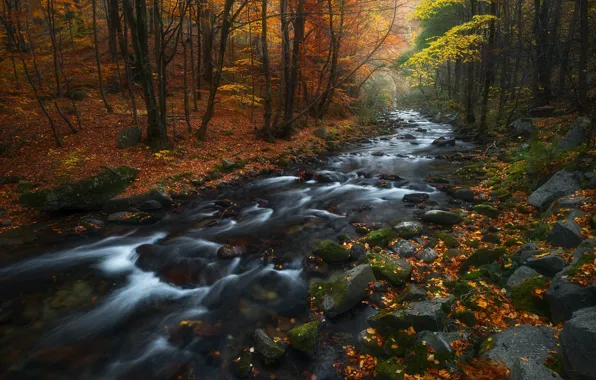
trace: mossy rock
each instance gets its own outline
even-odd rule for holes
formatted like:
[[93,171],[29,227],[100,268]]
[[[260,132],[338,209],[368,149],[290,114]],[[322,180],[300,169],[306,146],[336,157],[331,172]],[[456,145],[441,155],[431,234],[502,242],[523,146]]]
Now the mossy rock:
[[383,247],[387,246],[395,236],[395,233],[392,228],[381,228],[383,229],[376,230],[368,233],[364,239],[365,242],[372,246],[376,246]]
[[471,240],[466,242],[466,245],[472,248],[478,248],[480,246],[480,242],[477,240]]
[[445,253],[443,255],[444,258],[455,258],[463,255],[467,255],[467,251],[460,249],[452,248],[445,251]]
[[313,321],[300,326],[294,328],[288,331],[288,335],[290,339],[292,348],[293,348],[310,356],[314,355],[316,351],[318,343],[318,335],[319,331],[320,323],[319,321]]
[[399,286],[409,280],[413,269],[412,265],[407,261],[403,259],[394,259],[382,253],[371,253],[366,256],[366,260],[372,267],[376,278],[388,281],[392,286]]
[[407,333],[406,331],[397,331],[388,336],[385,341],[384,350],[387,355],[394,357],[404,357],[408,349],[416,339],[416,335]]
[[325,261],[331,263],[341,262],[346,261],[350,259],[350,254],[349,250],[334,242],[329,240],[325,240],[319,242],[313,253],[314,254],[320,257]]
[[248,378],[252,375],[253,365],[252,363],[253,357],[252,353],[248,350],[243,350],[237,358],[232,361],[232,371],[237,377],[242,378]]
[[516,238],[509,238],[504,242],[504,246],[506,247],[510,247],[512,246],[521,244],[523,242],[521,242]]
[[511,288],[511,297],[513,305],[516,310],[521,310],[530,312],[541,316],[548,317],[550,316],[549,302],[535,293],[535,290],[539,289],[543,290],[546,288],[548,281],[544,276],[536,276],[533,278],[528,280],[517,286]]
[[381,340],[378,334],[369,334],[368,329],[361,331],[358,337],[358,351],[363,354],[368,354],[377,357],[382,357],[386,356],[383,345],[381,344]]
[[460,273],[466,272],[471,266],[479,267],[482,265],[489,264],[497,260],[503,256],[508,253],[507,249],[503,247],[498,248],[482,248],[477,250],[468,258],[463,262],[460,268]]
[[461,275],[461,280],[470,280],[485,279],[489,280],[494,283],[498,283],[503,276],[502,266],[497,263],[492,263],[490,264],[486,264],[479,266],[477,270],[467,272]]
[[442,241],[444,241],[443,242],[447,248],[455,248],[459,247],[460,244],[456,238],[452,235],[444,231],[440,231],[435,234],[435,237]]
[[492,218],[497,218],[499,215],[500,213],[501,212],[492,206],[487,204],[480,204],[473,207],[476,213]]
[[473,311],[469,310],[465,310],[455,313],[455,318],[465,325],[469,327],[472,327],[476,325],[477,320]]
[[345,233],[343,234],[339,234],[337,237],[338,241],[343,242],[351,241],[350,237],[346,234]]
[[378,360],[376,367],[376,378],[380,380],[404,380],[405,370],[404,365],[400,363],[397,358],[391,358],[384,360]]
[[[595,259],[596,261],[596,253],[592,252],[593,253],[585,254],[582,256],[574,263],[566,269],[566,274],[570,276],[574,276],[580,272],[583,265],[594,262]],[[581,243],[578,248],[582,247]]]
[[483,236],[482,241],[485,242],[495,244],[500,244],[501,242],[501,237],[497,234],[490,234],[490,233]]

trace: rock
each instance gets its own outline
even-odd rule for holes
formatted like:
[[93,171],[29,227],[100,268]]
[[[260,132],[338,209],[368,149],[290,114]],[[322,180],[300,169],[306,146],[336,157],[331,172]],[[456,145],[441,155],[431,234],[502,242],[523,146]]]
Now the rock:
[[335,263],[350,260],[350,253],[347,249],[340,245],[332,241],[326,240],[324,241],[320,241],[317,246],[313,252],[313,254],[319,256],[325,261],[329,263]]
[[261,329],[256,329],[252,336],[252,338],[254,343],[255,351],[264,357],[269,364],[276,361],[285,355],[285,348],[279,344],[274,342],[265,331]]
[[252,353],[248,350],[243,350],[238,357],[233,359],[231,364],[232,371],[237,377],[242,378],[248,378],[252,375],[253,365],[252,363],[253,357]]
[[513,305],[516,310],[521,310],[530,312],[542,316],[549,317],[549,304],[542,296],[536,293],[537,289],[541,291],[545,289],[547,284],[547,278],[539,275],[525,281],[519,285],[511,287],[511,296]]
[[378,335],[373,332],[373,335],[366,330],[370,329],[365,329],[359,333],[357,341],[358,343],[358,351],[363,354],[368,354],[377,357],[381,357],[386,356],[383,345],[382,345]]
[[515,327],[502,331],[493,335],[481,344],[480,358],[490,360],[502,364],[511,369],[515,363],[520,357],[534,362],[543,363],[548,355],[548,350],[556,350],[556,330],[543,326],[520,325]]
[[455,213],[447,211],[439,210],[432,210],[424,213],[421,217],[424,221],[437,224],[444,225],[453,225],[462,222],[462,217]]
[[414,131],[422,133],[426,133],[427,131],[428,130],[420,127],[419,127]]
[[221,161],[221,169],[224,171],[230,171],[236,167],[236,163],[232,161],[225,158],[222,158]]
[[139,205],[139,209],[142,211],[150,212],[159,211],[163,209],[163,205],[157,201],[155,200],[149,200]]
[[81,90],[77,91],[70,91],[65,93],[64,96],[68,99],[72,100],[79,101],[83,100],[88,97],[88,95],[87,91]]
[[452,194],[453,197],[467,202],[473,202],[475,197],[475,194],[473,190],[465,188],[459,188],[461,189],[456,189]]
[[477,250],[461,264],[460,269],[460,273],[466,272],[471,266],[478,267],[484,265],[489,264],[497,260],[504,255],[507,254],[507,249],[502,247],[493,249],[489,248],[482,248]]
[[382,360],[377,360],[377,364],[375,369],[376,375],[376,379],[381,380],[403,380],[405,375],[405,369],[403,365],[399,362],[397,358],[393,357],[393,358]]
[[448,249],[443,255],[443,257],[451,259],[452,258],[453,258],[468,254],[467,253],[467,251],[460,249],[455,249],[451,248],[453,249]]
[[456,341],[468,338],[463,334],[459,332],[448,332],[426,331],[422,331],[417,334],[416,343],[422,343],[431,348],[435,352],[441,354],[450,354],[455,352],[451,345],[451,344]]
[[546,240],[554,246],[570,248],[575,248],[583,241],[583,237],[581,234],[581,226],[571,219],[556,221],[546,238]]
[[514,136],[521,136],[528,137],[532,135],[535,129],[533,119],[521,118],[515,121],[509,126],[512,130]]
[[500,213],[497,209],[490,205],[486,204],[480,204],[475,206],[474,205],[474,210],[479,214],[492,218],[496,218],[498,217]]
[[432,143],[432,145],[436,145],[439,147],[451,146],[455,146],[455,139],[448,139],[444,137],[442,137],[435,139]]
[[11,175],[7,176],[0,176],[0,185],[13,184],[18,184],[21,180],[22,182],[23,178],[19,176]]
[[415,255],[416,251],[416,246],[413,245],[410,241],[406,240],[400,240],[388,248],[391,250],[400,256],[400,257],[405,258],[413,257]]
[[368,243],[371,246],[375,246],[384,247],[388,245],[391,240],[395,237],[395,232],[390,228],[383,228],[378,230],[372,231],[364,238],[364,241]]
[[557,204],[559,208],[566,208],[577,209],[581,207],[582,205],[590,202],[589,198],[572,194],[567,196],[562,197],[556,200],[556,204]]
[[440,239],[444,243],[447,248],[456,248],[460,246],[459,242],[458,241],[453,235],[448,233],[444,231],[440,231],[435,234],[436,238]]
[[387,281],[394,286],[399,286],[408,280],[409,280],[413,269],[412,265],[407,261],[403,259],[393,259],[386,255],[379,253],[371,253],[366,256],[367,262],[371,264],[374,274],[377,279],[382,279]]
[[353,244],[350,250],[350,255],[352,259],[357,260],[366,255],[367,252],[365,247],[363,245],[359,244]]
[[399,295],[398,300],[400,302],[409,302],[424,301],[428,299],[428,296],[425,290],[413,284],[409,284],[403,292]]
[[538,257],[534,257],[530,258],[525,261],[525,265],[535,270],[543,275],[551,278],[564,269],[566,265],[566,261],[558,255],[563,253],[562,249],[549,252],[546,256],[542,255]]
[[594,362],[596,355],[596,307],[590,307],[575,312],[570,320],[566,322],[560,335],[561,353],[561,360],[564,373],[568,379],[596,379],[596,366]]
[[404,136],[403,134],[403,139],[409,140],[413,140],[417,138],[416,137],[410,134],[405,134]]
[[132,128],[127,128],[119,132],[116,137],[117,146],[120,148],[128,148],[137,145],[141,141],[142,133],[141,128],[137,127],[130,127]]
[[509,289],[520,285],[526,281],[540,275],[537,271],[529,267],[523,265],[518,268],[515,271],[508,279],[505,286]]
[[425,201],[429,198],[429,194],[425,193],[408,193],[410,194],[405,194],[402,199],[403,202],[414,203],[420,203]]
[[288,331],[288,337],[291,339],[291,347],[312,357],[315,353],[317,349],[320,323],[319,321],[314,321],[294,328]]
[[221,246],[217,251],[217,254],[218,258],[223,259],[230,259],[243,256],[243,251],[241,247],[240,246],[224,245],[225,246]]
[[596,252],[596,238],[590,238],[592,239],[587,239],[582,242],[573,252],[573,259],[570,265],[573,267],[580,261],[585,261],[590,260],[594,258],[594,252]]
[[327,135],[327,129],[326,127],[322,127],[313,131],[313,134],[317,137],[321,138],[322,139],[326,139]]
[[421,233],[423,227],[421,223],[414,221],[406,221],[398,224],[393,227],[393,229],[399,237],[406,239],[416,236]]
[[313,282],[310,287],[310,295],[312,302],[324,312],[327,317],[335,317],[351,309],[367,297],[369,283],[377,280],[370,265],[362,264],[348,271],[325,282]]
[[148,225],[156,223],[161,219],[161,217],[151,214],[143,212],[119,212],[108,215],[108,222],[123,224],[142,225]]
[[572,125],[570,130],[567,134],[557,145],[557,149],[567,150],[568,149],[573,149],[587,142],[585,132],[590,124],[590,119],[585,117],[579,117]]
[[38,186],[33,183],[28,181],[20,180],[18,183],[16,190],[16,191],[20,193],[27,192],[37,187]]
[[316,276],[324,276],[328,273],[329,269],[329,265],[320,257],[315,255],[309,255],[305,256],[302,262],[303,269],[307,275]]
[[584,308],[596,306],[596,293],[589,287],[583,287],[577,284],[571,282],[566,278],[568,269],[566,269],[555,276],[545,295],[550,307],[551,318],[555,324],[564,321],[569,320],[574,312]]
[[483,236],[482,241],[485,242],[495,244],[499,244],[501,243],[501,239],[500,235],[496,234],[487,234]]
[[542,364],[538,362],[532,361],[526,361],[521,359],[515,360],[508,379],[511,380],[563,380],[557,373],[553,372],[546,367]]
[[417,253],[415,256],[417,259],[425,263],[429,264],[435,261],[438,257],[438,253],[432,249],[433,248],[428,247]]
[[89,211],[101,209],[105,202],[124,191],[129,184],[133,182],[137,175],[138,170],[125,166],[121,166],[109,169],[106,169],[93,177],[89,177],[77,182],[65,184],[51,189],[32,192],[26,192],[21,195],[18,202],[35,208],[41,211],[53,212]]
[[367,319],[369,325],[385,335],[389,335],[392,331],[406,329],[412,327],[417,331],[427,330],[432,331],[441,331],[443,326],[445,317],[443,310],[444,299],[435,299],[428,301],[412,302],[401,309],[392,312],[388,311],[381,311]]
[[563,196],[569,195],[581,189],[581,182],[578,177],[577,173],[561,170],[553,175],[548,181],[537,189],[529,196],[528,201],[529,204],[541,210],[547,208],[552,201]]

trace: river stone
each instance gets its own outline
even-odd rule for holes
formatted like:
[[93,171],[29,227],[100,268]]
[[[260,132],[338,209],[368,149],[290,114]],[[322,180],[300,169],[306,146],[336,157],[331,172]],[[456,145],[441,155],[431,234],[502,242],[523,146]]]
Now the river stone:
[[114,168],[106,169],[98,174],[73,183],[67,183],[57,187],[45,190],[23,193],[19,199],[19,203],[36,208],[41,211],[48,212],[83,211],[99,210],[107,200],[121,193],[133,182],[139,170],[125,166],[119,166]]
[[249,378],[252,374],[253,366],[252,362],[253,358],[253,354],[248,350],[243,350],[238,357],[232,360],[231,367],[232,371],[237,377],[242,378]]
[[137,127],[132,127],[123,130],[118,133],[116,137],[117,146],[120,148],[128,148],[136,145],[140,142],[142,134],[141,128]]
[[168,208],[172,207],[174,203],[173,199],[164,192],[158,189],[153,189],[149,191],[141,194],[122,197],[114,197],[106,201],[103,205],[103,212],[111,213],[128,210],[132,208],[139,208],[144,203],[148,201],[158,201],[164,208]]
[[548,350],[556,350],[556,330],[543,326],[520,325],[495,334],[491,336],[491,340],[485,340],[481,347],[481,351],[480,358],[490,360],[504,365],[511,370],[517,359],[522,358],[532,361],[543,363],[548,355]]
[[413,257],[415,255],[416,251],[416,246],[413,245],[410,241],[406,240],[400,240],[388,248],[391,250],[400,256],[400,257],[405,258]]
[[571,219],[567,219],[565,220],[557,221],[548,234],[546,240],[554,246],[570,248],[575,248],[583,241],[583,237],[581,234],[581,226]]
[[352,259],[357,260],[365,256],[367,252],[365,246],[364,246],[360,244],[353,244],[350,250],[350,255]]
[[563,253],[561,249],[557,250],[551,251],[548,255],[539,257],[534,257],[530,258],[525,261],[525,265],[529,267],[534,269],[543,275],[551,278],[564,269],[566,265],[566,261],[558,255]]
[[403,259],[393,259],[386,255],[379,253],[372,253],[366,256],[367,261],[371,264],[374,274],[377,279],[382,279],[387,281],[394,286],[399,286],[409,280],[413,269],[413,266],[407,261]]
[[482,248],[477,250],[461,264],[460,269],[460,273],[467,271],[471,266],[478,267],[484,265],[489,264],[497,260],[504,255],[507,254],[507,248]]
[[490,205],[486,204],[481,204],[474,206],[474,211],[479,214],[485,216],[492,218],[496,218],[498,217],[500,213],[497,209]]
[[444,137],[439,137],[432,142],[432,145],[436,145],[440,147],[451,146],[455,146],[455,139],[448,139]]
[[440,210],[432,210],[424,213],[421,217],[424,221],[437,224],[444,225],[453,225],[461,222],[462,218],[461,216],[453,212],[446,211]]
[[459,188],[461,189],[456,189],[452,194],[453,198],[459,199],[468,202],[473,202],[474,200],[475,194],[473,190],[465,188]]
[[406,221],[398,224],[393,227],[393,229],[397,234],[399,236],[406,239],[413,237],[421,233],[423,227],[421,223],[414,221]]
[[561,353],[561,360],[563,367],[564,374],[571,379],[596,379],[596,366],[594,362],[596,358],[596,307],[591,307],[580,310],[574,313],[571,319],[564,324],[563,329],[560,335]]
[[429,198],[429,194],[425,193],[408,193],[410,194],[405,194],[402,199],[403,202],[412,203],[420,203],[425,201]]
[[279,344],[274,342],[272,338],[262,329],[256,329],[252,336],[256,352],[264,357],[268,363],[274,362],[284,356],[285,352],[285,348]]
[[241,247],[240,246],[224,245],[225,246],[221,246],[217,251],[217,254],[218,258],[223,259],[230,259],[238,257],[240,257],[243,255],[243,251]]
[[148,225],[156,223],[162,218],[156,215],[143,212],[118,212],[108,215],[108,222],[123,224],[140,225]]
[[443,326],[445,317],[443,309],[445,303],[445,299],[435,299],[427,301],[413,302],[396,311],[381,311],[367,319],[369,325],[385,335],[389,335],[392,331],[406,329],[412,327],[417,331],[427,330],[432,331],[441,331]]
[[508,279],[506,283],[506,288],[510,289],[516,287],[520,285],[526,281],[540,275],[537,271],[527,266],[523,265],[514,271],[514,272]]
[[581,189],[581,183],[576,173],[562,170],[553,175],[548,181],[533,192],[528,199],[528,203],[540,210],[547,208],[552,201],[563,196],[569,195]]
[[142,211],[150,212],[159,211],[163,209],[163,205],[157,201],[155,200],[149,200],[139,205],[139,209]]
[[416,254],[415,257],[419,260],[425,263],[429,264],[435,261],[438,257],[438,253],[428,246],[427,248],[425,248],[421,251]]
[[515,137],[516,136],[523,136],[527,137],[531,136],[534,130],[534,123],[532,119],[525,118],[521,118],[514,121],[510,126]]
[[589,287],[583,287],[577,284],[570,282],[567,278],[566,270],[555,275],[545,295],[550,307],[551,317],[555,324],[564,321],[569,320],[574,312],[584,308],[596,306],[596,293]]
[[585,132],[590,124],[590,119],[585,117],[580,117],[575,120],[566,136],[557,144],[557,149],[567,150],[568,149],[573,149],[587,142]]
[[587,239],[582,242],[573,252],[573,259],[570,265],[573,265],[582,258],[587,255],[590,255],[596,252],[596,238],[590,238],[592,239]]
[[291,339],[291,347],[312,357],[315,353],[317,349],[320,323],[319,321],[314,321],[294,328],[288,331],[288,337]]
[[327,240],[323,241],[320,241],[317,246],[313,252],[313,254],[319,256],[324,260],[329,263],[334,263],[339,262],[346,261],[350,259],[350,253],[347,249],[340,245],[332,241]]
[[521,359],[515,360],[510,375],[508,379],[511,380],[563,380],[557,373],[553,372],[542,364],[538,362],[532,361],[526,361]]

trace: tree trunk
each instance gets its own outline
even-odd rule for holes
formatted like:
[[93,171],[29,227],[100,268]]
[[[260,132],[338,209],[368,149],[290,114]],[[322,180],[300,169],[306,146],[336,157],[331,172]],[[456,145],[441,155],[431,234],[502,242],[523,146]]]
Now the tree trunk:
[[[493,20],[490,24],[488,34],[489,32],[488,42],[486,48],[485,61],[486,59],[485,68],[485,75],[483,88],[480,122],[480,129],[485,131],[487,124],[488,105],[490,89],[493,83],[495,74],[494,73],[493,51],[495,42],[495,21]],[[491,15],[496,16],[496,2],[492,1],[490,7],[491,11]]]
[[543,106],[548,104],[551,98],[551,70],[549,38],[549,16],[550,0],[534,0],[534,9],[535,13],[534,20],[534,35],[536,42],[535,73],[534,80],[534,89],[533,87],[535,107]]
[[263,73],[265,77],[265,86],[264,109],[264,115],[263,134],[266,140],[271,139],[271,126],[272,104],[272,88],[269,55],[267,36],[267,10],[268,0],[262,0],[262,10],[261,15],[262,27],[261,34],[262,56]]
[[93,31],[95,50],[96,66],[98,73],[98,80],[100,92],[102,99],[108,113],[112,113],[113,110],[106,97],[105,90],[104,90],[100,59],[97,32],[96,2],[96,0],[92,0],[92,9]]
[[587,66],[588,62],[589,37],[588,12],[589,12],[588,5],[588,0],[581,0],[580,23],[580,38],[581,42],[578,69],[579,73],[578,78],[578,100],[580,113],[587,114],[590,112],[590,108],[588,100]]

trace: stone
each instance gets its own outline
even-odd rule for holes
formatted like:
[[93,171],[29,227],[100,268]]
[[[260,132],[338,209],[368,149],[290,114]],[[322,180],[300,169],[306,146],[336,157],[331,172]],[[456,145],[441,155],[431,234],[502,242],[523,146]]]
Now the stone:
[[556,350],[556,340],[555,336],[558,332],[556,330],[543,326],[519,325],[492,335],[489,340],[485,340],[481,345],[480,358],[490,360],[503,365],[510,369],[520,357],[534,362],[543,363],[547,357],[549,350]]
[[269,364],[276,361],[285,355],[285,348],[281,345],[273,341],[273,339],[262,329],[258,329],[253,332],[252,338],[254,343],[255,352],[256,352],[264,357]]
[[452,194],[453,198],[462,200],[466,202],[474,202],[475,194],[473,190],[465,188],[459,188],[461,189],[456,189]]
[[243,251],[241,247],[239,246],[227,245],[223,245],[217,250],[217,254],[218,258],[223,259],[230,259],[243,256]]
[[407,261],[403,259],[393,259],[386,255],[379,253],[371,253],[366,256],[367,262],[371,264],[374,274],[376,278],[388,281],[392,286],[399,286],[409,280],[413,269],[412,265]]
[[365,236],[364,241],[368,243],[371,247],[375,246],[384,247],[388,245],[395,236],[395,232],[390,228],[383,228],[378,230],[372,231]]
[[509,126],[511,129],[515,137],[520,136],[528,137],[532,135],[535,129],[533,119],[521,118],[516,120]]
[[327,128],[325,127],[320,127],[322,128],[315,129],[313,132],[314,135],[322,139],[326,139],[327,137]]
[[554,250],[547,254],[546,256],[542,255],[535,257],[530,258],[525,261],[525,265],[535,270],[544,276],[552,278],[558,273],[564,269],[567,264],[565,260],[558,255],[564,252],[561,250]]
[[0,185],[13,184],[18,184],[21,180],[22,182],[23,178],[19,176],[14,175],[11,175],[7,176],[0,176]]
[[388,359],[382,360],[377,360],[377,364],[375,369],[376,375],[375,379],[382,380],[403,380],[405,375],[405,369],[403,365],[399,362],[397,358],[393,357]]
[[460,269],[460,273],[467,271],[471,266],[478,267],[484,265],[489,264],[497,260],[501,257],[507,253],[506,248],[482,248],[477,250],[461,264]]
[[416,252],[416,246],[411,243],[410,241],[406,240],[399,240],[399,241],[389,247],[389,249],[399,255],[400,257],[405,258],[409,258],[414,256]]
[[497,209],[490,205],[486,204],[481,204],[474,206],[474,211],[479,214],[482,215],[492,218],[496,218],[498,217],[500,213]]
[[550,179],[531,194],[528,199],[528,203],[540,210],[546,209],[552,201],[563,196],[569,195],[581,189],[582,185],[577,173],[561,170],[553,175]]
[[340,245],[332,241],[326,240],[324,241],[320,241],[317,246],[313,252],[313,254],[319,256],[325,261],[329,263],[335,263],[350,260],[350,253],[347,249]]
[[399,295],[398,300],[400,302],[409,302],[424,301],[428,299],[428,296],[425,290],[414,284],[409,284],[403,292]]
[[124,191],[136,178],[138,170],[125,166],[118,166],[118,167],[106,169],[98,174],[73,183],[68,183],[50,189],[32,192],[26,192],[22,194],[19,199],[19,203],[36,208],[41,211],[54,213],[61,212],[88,211],[100,210],[103,206],[105,202]]
[[441,331],[443,327],[445,318],[445,314],[443,310],[444,299],[436,299],[427,301],[413,302],[396,311],[381,311],[367,319],[369,325],[385,335],[389,335],[392,331],[406,329],[412,327],[417,331],[427,330],[432,331]]
[[399,237],[406,239],[411,238],[420,234],[423,228],[422,224],[418,222],[414,221],[407,221],[396,224],[393,229]]
[[367,254],[366,248],[363,245],[359,244],[353,244],[350,250],[350,255],[352,259],[357,260],[358,260]]
[[454,353],[454,349],[451,346],[452,343],[456,341],[466,339],[466,335],[459,332],[448,332],[426,331],[422,331],[417,334],[416,343],[423,343],[428,346],[432,348],[433,351],[442,354],[449,354]]
[[357,341],[358,345],[358,351],[363,354],[368,354],[377,357],[382,357],[386,356],[383,345],[381,343],[378,335],[373,333],[373,334],[369,333],[366,329],[359,333]]
[[375,275],[370,265],[362,264],[348,271],[325,282],[313,282],[310,287],[310,296],[314,304],[324,312],[326,316],[331,318],[339,315],[351,309],[368,296],[368,291],[369,283],[376,281]]
[[508,379],[511,380],[562,380],[562,378],[556,373],[552,371],[539,362],[531,361],[526,361],[521,359],[515,360]]
[[237,377],[242,378],[248,378],[252,375],[253,365],[252,363],[253,357],[252,353],[248,350],[243,350],[238,357],[233,359],[231,364],[232,371]]
[[314,321],[294,328],[288,331],[288,336],[291,341],[291,347],[312,357],[316,352],[318,343],[318,339],[320,323],[319,321]]
[[562,197],[556,200],[556,204],[557,204],[559,208],[568,208],[577,209],[581,207],[582,205],[590,202],[589,198],[572,194],[567,196]]
[[451,146],[455,146],[455,139],[448,139],[444,137],[439,137],[432,142],[432,145],[435,145],[439,147]]
[[405,194],[402,199],[403,202],[412,203],[420,203],[425,201],[429,198],[429,194],[425,193],[408,193],[410,194]]
[[435,234],[436,238],[440,239],[444,243],[447,248],[456,248],[460,246],[459,242],[458,241],[453,235],[448,233],[444,231],[440,231]]
[[16,190],[16,191],[20,193],[27,192],[37,187],[37,185],[33,183],[28,181],[20,180],[18,183]]
[[429,264],[435,261],[438,257],[438,253],[428,246],[427,248],[425,248],[421,251],[416,254],[415,257],[419,260],[425,263]]
[[484,242],[490,243],[493,244],[501,244],[501,236],[497,234],[494,234],[491,233],[483,235],[482,240]]
[[513,306],[517,310],[527,311],[548,318],[550,314],[549,309],[549,302],[540,295],[535,292],[538,290],[543,291],[546,287],[548,283],[547,278],[540,275],[533,277],[516,286],[511,287],[510,292]]
[[142,129],[138,127],[130,127],[132,128],[127,128],[119,132],[116,136],[116,143],[119,148],[127,148],[132,147],[136,145],[141,141],[142,133]]
[[587,142],[585,132],[590,124],[590,119],[586,117],[580,117],[576,119],[572,125],[570,130],[557,145],[557,149],[567,150],[576,148]]
[[583,287],[577,284],[570,282],[566,277],[568,268],[555,276],[552,281],[545,295],[550,307],[551,318],[555,324],[564,321],[569,320],[574,312],[583,308],[596,306],[596,293],[589,287]]
[[459,223],[462,221],[462,217],[456,213],[447,211],[439,210],[432,210],[426,212],[421,216],[422,220],[428,222],[443,225],[454,225]]
[[413,140],[417,138],[411,134],[405,134],[404,136],[403,134],[403,139],[409,140]]
[[547,235],[546,240],[554,246],[570,248],[575,248],[583,241],[583,237],[581,234],[581,226],[571,219],[567,219],[565,220],[557,221]]
[[561,359],[563,371],[567,378],[574,379],[596,379],[596,366],[594,362],[596,355],[596,307],[590,307],[577,311],[573,314],[571,319],[564,324],[560,337],[561,353]]
[[221,161],[221,167],[222,171],[229,171],[233,170],[236,166],[236,164],[235,162],[225,158],[222,158]]
[[161,219],[161,217],[151,214],[144,212],[126,212],[124,211],[111,214],[108,217],[108,222],[115,223],[123,224],[140,225],[148,225],[156,223]]
[[516,287],[520,285],[526,281],[540,275],[538,272],[528,266],[522,265],[514,271],[514,272],[508,279],[506,283],[506,288],[511,289],[512,287]]
[[151,212],[163,210],[163,208],[164,208],[162,204],[155,200],[149,200],[139,205],[139,209],[142,211]]
[[329,266],[321,257],[314,255],[309,255],[304,257],[302,261],[302,265],[303,269],[307,275],[314,276],[325,276],[329,271]]

